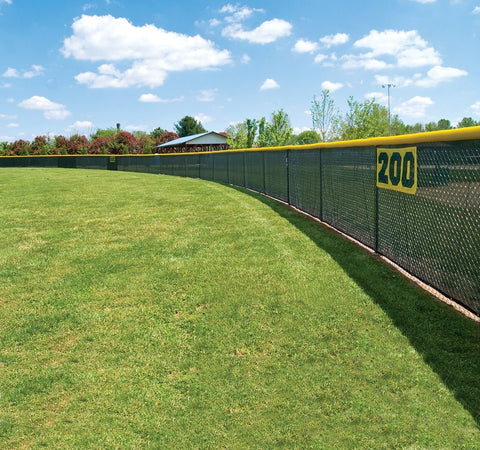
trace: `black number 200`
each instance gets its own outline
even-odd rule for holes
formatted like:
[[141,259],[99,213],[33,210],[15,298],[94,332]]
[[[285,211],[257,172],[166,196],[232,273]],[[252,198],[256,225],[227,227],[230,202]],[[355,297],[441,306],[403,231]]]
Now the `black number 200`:
[[377,149],[377,186],[383,188],[395,190],[411,194],[415,194],[417,185],[417,179],[416,148],[407,148],[403,149]]

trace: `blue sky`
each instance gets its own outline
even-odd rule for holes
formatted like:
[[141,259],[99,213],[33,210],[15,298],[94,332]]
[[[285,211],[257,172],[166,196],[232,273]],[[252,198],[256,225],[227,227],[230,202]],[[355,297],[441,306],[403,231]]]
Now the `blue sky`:
[[313,97],[328,87],[340,111],[345,112],[349,95],[360,101],[374,97],[381,105],[387,103],[385,84],[392,83],[391,108],[407,123],[436,121],[445,117],[454,123],[468,115],[480,121],[480,0],[376,0],[364,1],[342,0],[248,1],[184,0],[180,2],[145,0],[74,0],[62,1],[0,0],[0,140],[31,139],[38,135],[92,134],[97,128],[113,127],[120,122],[122,129],[150,131],[157,127],[173,130],[174,124],[185,115],[196,116],[208,130],[222,131],[231,124],[249,118],[269,117],[272,112],[282,108],[288,113],[296,132],[311,128],[311,120],[308,112]]

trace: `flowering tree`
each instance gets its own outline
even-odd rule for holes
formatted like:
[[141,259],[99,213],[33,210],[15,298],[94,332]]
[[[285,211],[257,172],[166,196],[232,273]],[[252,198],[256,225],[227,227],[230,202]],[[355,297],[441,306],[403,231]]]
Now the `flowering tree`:
[[48,153],[48,144],[47,140],[45,136],[38,136],[32,141],[31,146],[31,154],[35,155],[46,154]]
[[109,147],[109,139],[105,137],[97,137],[91,141],[89,146],[88,149],[88,153],[91,154],[104,154],[108,153]]
[[88,139],[84,135],[73,134],[69,139],[66,144],[67,152],[69,154],[82,154],[87,153],[87,149],[89,145]]

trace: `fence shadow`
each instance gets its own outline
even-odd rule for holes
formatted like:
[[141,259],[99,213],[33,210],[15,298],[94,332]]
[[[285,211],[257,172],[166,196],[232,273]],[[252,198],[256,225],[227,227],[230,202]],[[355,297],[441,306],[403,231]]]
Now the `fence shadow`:
[[238,188],[261,201],[307,236],[320,248],[328,253],[342,268],[389,316],[394,324],[407,338],[424,360],[438,375],[455,397],[472,416],[480,429],[480,325],[462,315],[425,292],[401,276],[391,276],[397,272],[355,244],[315,221],[301,215],[276,201],[258,194]]

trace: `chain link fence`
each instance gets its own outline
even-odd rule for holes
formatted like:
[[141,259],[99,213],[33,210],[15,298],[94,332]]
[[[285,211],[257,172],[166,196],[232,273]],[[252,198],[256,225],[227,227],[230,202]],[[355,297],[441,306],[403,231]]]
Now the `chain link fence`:
[[361,146],[323,146],[302,148],[234,151],[200,154],[112,156],[0,157],[0,167],[43,167],[88,168],[146,172],[205,179],[247,188],[286,202],[325,222],[388,258],[416,277],[480,315],[480,140],[466,140],[417,143],[412,149],[411,144],[388,145],[391,141],[387,139],[384,146],[366,144]]

